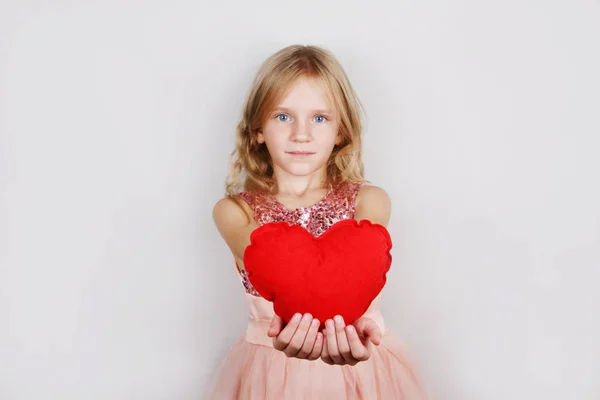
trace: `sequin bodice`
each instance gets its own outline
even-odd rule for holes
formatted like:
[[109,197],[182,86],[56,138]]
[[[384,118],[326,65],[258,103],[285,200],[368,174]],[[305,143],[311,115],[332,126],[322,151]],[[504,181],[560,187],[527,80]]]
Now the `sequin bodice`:
[[[319,202],[309,207],[301,207],[294,210],[288,209],[272,195],[259,194],[251,192],[242,192],[238,194],[250,207],[253,212],[254,218],[259,226],[272,222],[284,222],[301,226],[316,237],[324,233],[329,227],[342,220],[354,218],[356,197],[363,182],[344,182],[330,190]],[[260,297],[249,281],[245,270],[238,269],[243,284],[247,293]]]

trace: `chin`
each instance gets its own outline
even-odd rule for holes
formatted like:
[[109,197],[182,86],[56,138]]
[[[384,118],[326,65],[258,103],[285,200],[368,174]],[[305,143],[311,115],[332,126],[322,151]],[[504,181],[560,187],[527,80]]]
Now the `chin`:
[[285,172],[291,175],[296,176],[304,176],[312,174],[316,172],[324,166],[302,165],[296,164],[294,165],[288,165],[281,167]]

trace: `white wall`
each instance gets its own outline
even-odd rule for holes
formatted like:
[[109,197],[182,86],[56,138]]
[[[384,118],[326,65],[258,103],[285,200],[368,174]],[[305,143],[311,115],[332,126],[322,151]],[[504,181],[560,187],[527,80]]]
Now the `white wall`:
[[364,155],[369,179],[387,190],[393,199],[394,262],[383,305],[389,323],[412,348],[423,375],[436,399],[485,400],[530,399],[600,399],[600,290],[600,162],[596,156],[600,144],[599,5],[598,1],[556,1],[350,2],[249,2],[65,1],[43,2],[2,0],[0,10],[0,398],[4,400],[41,399],[197,399],[225,350],[244,332],[246,313],[243,294],[231,257],[212,224],[211,207],[221,195],[234,130],[247,89],[260,63],[273,52],[291,43],[320,44],[332,49],[343,63],[369,114]]

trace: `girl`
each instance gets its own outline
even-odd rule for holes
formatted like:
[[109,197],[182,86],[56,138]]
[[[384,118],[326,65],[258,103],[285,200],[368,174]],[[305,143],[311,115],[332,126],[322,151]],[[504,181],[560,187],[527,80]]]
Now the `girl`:
[[323,332],[317,331],[320,323],[309,314],[295,316],[287,325],[274,313],[272,304],[261,297],[253,288],[244,269],[243,256],[253,230],[264,223],[281,221],[302,226],[315,236],[320,235],[338,221],[349,218],[364,219],[387,226],[390,216],[390,199],[380,187],[364,184],[361,154],[361,134],[360,103],[342,67],[331,53],[319,47],[294,45],[283,49],[271,56],[260,68],[246,102],[237,130],[237,145],[232,155],[233,165],[227,184],[227,195],[214,206],[213,217],[219,231],[232,252],[244,287],[249,308],[249,323],[246,333],[232,348],[218,369],[211,399],[404,399],[426,399],[424,387],[400,340],[387,331],[377,298],[363,317],[348,326],[339,315],[326,322]]

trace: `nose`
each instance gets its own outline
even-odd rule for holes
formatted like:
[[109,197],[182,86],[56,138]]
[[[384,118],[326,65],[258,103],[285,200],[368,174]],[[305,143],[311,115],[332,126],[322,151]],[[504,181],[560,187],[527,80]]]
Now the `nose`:
[[307,124],[302,121],[297,121],[294,126],[293,129],[292,140],[296,142],[306,142],[310,141],[311,137],[311,134],[309,130],[310,129],[307,125]]

